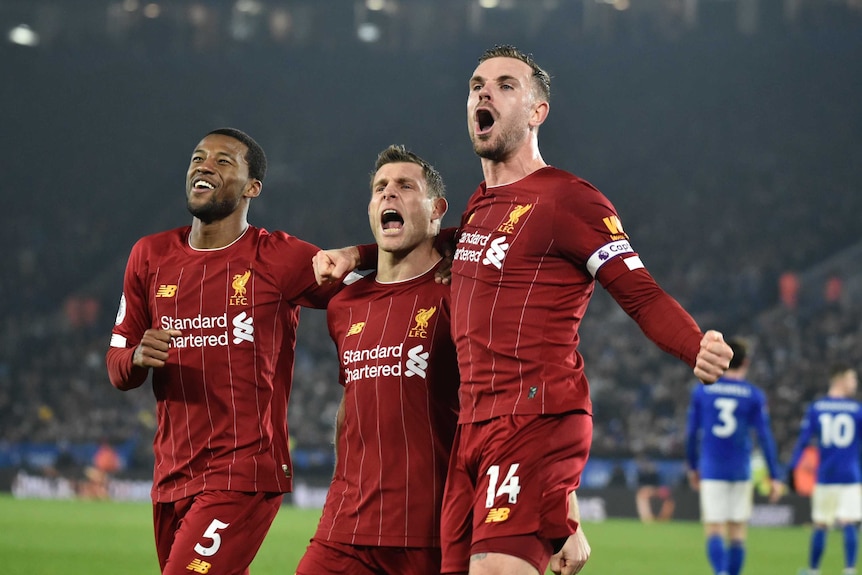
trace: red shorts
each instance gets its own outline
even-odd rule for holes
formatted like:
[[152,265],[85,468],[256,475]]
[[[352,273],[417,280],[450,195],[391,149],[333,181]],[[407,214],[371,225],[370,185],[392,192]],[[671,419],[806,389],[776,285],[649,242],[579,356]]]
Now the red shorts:
[[580,478],[588,457],[592,435],[592,417],[580,412],[555,415],[520,415],[500,417],[488,421],[458,426],[444,495],[442,517],[442,573],[468,573],[471,554],[488,552],[500,553],[518,557],[533,565],[540,573],[544,573],[556,545],[575,531],[577,525],[568,519],[568,494],[579,486]]
[[211,573],[222,575],[240,575],[249,573],[248,568],[260,547],[281,505],[283,493],[254,493],[227,491],[207,491],[175,502],[154,504],[154,524],[157,554],[163,575],[187,575]]
[[382,547],[378,546],[359,546],[335,542],[312,539],[296,570],[295,575],[322,575],[327,574],[348,575],[378,575],[382,573],[397,573],[403,575],[436,575],[440,574],[441,553],[438,547],[421,548]]

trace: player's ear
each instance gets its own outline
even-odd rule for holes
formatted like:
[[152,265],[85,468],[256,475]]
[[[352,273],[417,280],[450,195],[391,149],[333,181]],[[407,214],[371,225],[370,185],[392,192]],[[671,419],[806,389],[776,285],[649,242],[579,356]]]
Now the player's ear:
[[433,198],[432,220],[441,220],[448,210],[448,201],[443,197],[439,197],[434,199]]
[[534,127],[540,126],[546,119],[549,113],[549,102],[540,100],[535,103],[530,119],[530,125]]
[[262,183],[259,179],[251,178],[247,184],[245,190],[243,194],[244,197],[253,198],[257,197],[260,195],[262,188]]

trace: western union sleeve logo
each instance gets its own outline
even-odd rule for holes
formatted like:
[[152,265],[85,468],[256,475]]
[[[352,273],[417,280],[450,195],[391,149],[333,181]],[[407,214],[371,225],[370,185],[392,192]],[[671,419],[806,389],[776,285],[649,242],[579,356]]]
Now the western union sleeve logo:
[[615,215],[603,218],[603,221],[611,235],[611,239],[615,240],[628,239],[628,237],[622,226],[620,219]]
[[409,332],[408,337],[421,338],[427,338],[427,330],[430,318],[433,316],[436,311],[436,306],[426,309],[420,309],[415,317],[416,324]]
[[518,224],[521,217],[525,214],[532,208],[532,204],[525,205],[516,205],[509,214],[507,222],[503,223],[498,229],[498,231],[507,234],[513,232],[514,226]]
[[232,287],[234,291],[234,295],[230,299],[230,305],[247,305],[247,300],[246,296],[247,290],[246,286],[250,278],[251,272],[250,270],[246,270],[244,274],[237,274],[233,276]]
[[346,335],[347,336],[355,335],[361,333],[365,325],[365,322],[359,322],[351,325]]

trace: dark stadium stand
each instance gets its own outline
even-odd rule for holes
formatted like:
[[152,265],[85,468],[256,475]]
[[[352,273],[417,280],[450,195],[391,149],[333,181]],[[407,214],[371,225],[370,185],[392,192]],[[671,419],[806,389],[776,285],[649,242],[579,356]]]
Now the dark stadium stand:
[[[248,37],[201,38],[168,1],[162,21],[137,13],[117,13],[119,2],[87,2],[66,30],[57,3],[11,2],[0,8],[0,23],[8,28],[29,17],[28,7],[43,4],[41,46],[0,44],[3,218],[0,235],[6,256],[0,286],[0,468],[51,468],[64,450],[81,466],[99,440],[106,437],[126,455],[126,475],[144,477],[149,473],[154,401],[146,389],[123,394],[110,387],[103,363],[129,248],[139,235],[189,222],[181,214],[184,161],[200,132],[228,124],[246,130],[265,146],[271,165],[262,196],[252,203],[250,221],[329,247],[369,241],[365,213],[367,174],[378,149],[401,142],[434,162],[447,182],[451,208],[446,222],[453,226],[481,174],[464,129],[463,105],[468,74],[481,50],[495,42],[512,42],[535,54],[553,76],[552,123],[542,129],[544,158],[593,182],[614,202],[637,250],[652,273],[703,325],[750,337],[755,346],[751,380],[766,389],[782,458],[788,458],[805,403],[823,389],[828,365],[836,359],[862,365],[862,237],[859,233],[862,172],[862,10],[836,2],[801,2],[803,14],[782,20],[779,2],[762,2],[764,18],[744,26],[720,10],[734,2],[705,3],[698,23],[672,22],[632,1],[633,9],[619,16],[571,11],[523,25],[523,15],[483,13],[454,23],[432,13],[445,42],[417,24],[416,35],[387,33],[375,44],[356,39],[354,10],[335,20],[327,36],[309,2],[267,3],[270,20],[248,19]],[[599,287],[585,321],[582,344],[595,405],[594,457],[681,459],[691,371],[653,347]],[[340,395],[334,354],[321,312],[303,311],[289,421],[299,466],[318,471],[328,466],[332,423]],[[778,279],[787,271],[796,275],[800,287],[795,305],[782,301]],[[290,7],[291,32],[283,37],[262,24],[278,25],[277,6]],[[217,20],[210,24],[216,37],[234,29]],[[229,15],[231,2],[214,2],[213,7]],[[426,14],[417,1],[405,7]]]

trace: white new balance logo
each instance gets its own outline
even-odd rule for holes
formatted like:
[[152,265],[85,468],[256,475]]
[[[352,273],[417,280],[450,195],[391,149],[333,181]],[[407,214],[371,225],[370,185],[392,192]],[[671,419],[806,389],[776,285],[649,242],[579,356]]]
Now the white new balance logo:
[[426,378],[426,372],[428,365],[429,352],[423,352],[423,345],[418,345],[408,350],[407,354],[408,356],[406,363],[405,375],[409,377],[410,376],[416,375],[422,378]]
[[486,252],[485,257],[482,262],[485,266],[490,264],[498,269],[502,269],[502,263],[507,251],[510,246],[506,241],[506,236],[501,236],[491,241],[490,246]]
[[254,331],[253,324],[253,317],[247,315],[246,312],[242,312],[234,318],[233,317],[232,323],[234,327],[233,332],[233,343],[238,344],[243,341],[252,342],[254,341],[253,335]]

